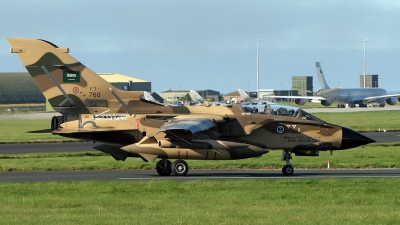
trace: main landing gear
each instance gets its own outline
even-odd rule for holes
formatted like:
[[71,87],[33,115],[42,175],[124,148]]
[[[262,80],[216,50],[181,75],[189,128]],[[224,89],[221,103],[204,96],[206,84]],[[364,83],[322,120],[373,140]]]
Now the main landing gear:
[[51,126],[51,130],[53,131],[59,128],[60,128],[60,124],[64,123],[65,121],[64,117],[62,116],[54,116],[52,117]]
[[291,158],[292,160],[291,152],[290,152],[287,150],[282,150],[282,158],[281,156],[282,161],[286,161],[286,165],[282,168],[282,173],[285,175],[292,175],[294,171],[294,169],[290,162]]
[[157,173],[161,176],[167,176],[171,175],[171,173],[176,176],[185,176],[187,173],[189,169],[188,164],[183,160],[179,159],[175,160],[172,164],[169,160],[165,159],[162,159],[157,163],[156,168]]
[[345,108],[345,104],[339,104],[338,103],[337,108]]

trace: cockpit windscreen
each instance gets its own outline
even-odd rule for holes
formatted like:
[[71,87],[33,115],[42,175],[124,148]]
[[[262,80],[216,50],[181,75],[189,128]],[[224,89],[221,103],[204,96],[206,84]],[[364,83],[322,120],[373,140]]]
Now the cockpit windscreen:
[[274,116],[281,116],[294,117],[306,120],[311,120],[323,122],[322,120],[303,110],[297,107],[285,105],[277,104],[260,104],[258,105],[241,105],[242,110],[247,113],[252,113],[269,115]]

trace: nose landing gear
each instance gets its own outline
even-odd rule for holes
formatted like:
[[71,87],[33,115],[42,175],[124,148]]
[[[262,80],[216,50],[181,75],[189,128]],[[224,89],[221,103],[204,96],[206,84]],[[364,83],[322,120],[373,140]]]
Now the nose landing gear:
[[281,159],[282,161],[286,161],[286,165],[282,168],[282,173],[285,175],[292,175],[294,171],[294,169],[290,162],[290,161],[292,158],[291,154],[293,154],[287,150],[282,150],[282,155]]

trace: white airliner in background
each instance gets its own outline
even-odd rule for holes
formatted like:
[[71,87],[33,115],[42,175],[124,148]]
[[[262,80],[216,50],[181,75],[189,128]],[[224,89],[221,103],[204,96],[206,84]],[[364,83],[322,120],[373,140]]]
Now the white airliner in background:
[[320,100],[322,105],[329,106],[335,102],[340,103],[336,106],[339,108],[344,108],[346,103],[350,107],[355,107],[357,103],[361,107],[367,107],[367,103],[378,103],[380,107],[384,107],[386,103],[390,105],[395,105],[397,101],[400,101],[400,94],[388,94],[386,90],[381,88],[330,88],[326,82],[322,69],[320,65],[320,62],[316,62],[316,66],[318,78],[319,86],[320,89],[316,92],[316,96],[278,96],[284,98],[288,98],[295,99],[295,103],[299,105],[303,105],[307,102],[311,100]]

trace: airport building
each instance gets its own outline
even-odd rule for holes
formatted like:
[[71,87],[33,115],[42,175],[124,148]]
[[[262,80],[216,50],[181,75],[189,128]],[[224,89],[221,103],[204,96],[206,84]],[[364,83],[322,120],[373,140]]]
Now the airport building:
[[[229,102],[234,102],[239,103],[237,102],[242,102],[243,100],[240,95],[238,91],[236,89],[235,91],[228,93],[224,95],[223,96],[223,100]],[[255,98],[257,95],[256,93]]]
[[297,91],[299,96],[313,96],[313,77],[311,76],[292,76],[292,80],[291,82],[292,86],[291,89]]
[[[365,87],[368,88],[378,88],[379,86],[379,75],[365,75]],[[364,75],[360,75],[360,88],[364,88]]]
[[144,91],[151,92],[151,82],[144,80],[124,75],[120,74],[106,73],[99,73],[98,75],[110,83],[117,88],[122,90],[131,91],[137,91],[139,90]]
[[[16,104],[39,103],[45,103],[46,100],[42,93],[28,72],[7,72],[5,73],[0,73],[0,104]],[[120,74],[100,73],[99,75],[114,86],[119,89],[129,91],[139,91],[137,90],[147,91],[151,93],[151,82]],[[153,92],[153,97],[161,102],[162,102],[162,98]]]
[[11,73],[0,73],[0,104],[28,104],[26,103],[42,104],[46,102],[46,100],[44,96],[28,72],[15,72]]

